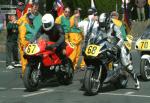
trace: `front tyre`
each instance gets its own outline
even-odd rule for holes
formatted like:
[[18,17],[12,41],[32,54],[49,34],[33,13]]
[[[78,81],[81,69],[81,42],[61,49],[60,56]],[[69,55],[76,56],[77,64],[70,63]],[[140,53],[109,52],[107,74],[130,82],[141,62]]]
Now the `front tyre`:
[[148,60],[146,59],[142,59],[141,62],[140,68],[140,72],[142,79],[146,80],[150,80],[150,64]]
[[96,95],[98,93],[100,85],[100,80],[97,80],[99,74],[98,70],[94,69],[86,69],[86,71],[84,79],[84,84],[86,92],[88,95]]
[[23,77],[23,81],[24,85],[28,92],[29,91],[31,92],[37,90],[39,82],[38,71],[38,70],[35,65],[29,65],[29,63],[26,67],[25,72]]

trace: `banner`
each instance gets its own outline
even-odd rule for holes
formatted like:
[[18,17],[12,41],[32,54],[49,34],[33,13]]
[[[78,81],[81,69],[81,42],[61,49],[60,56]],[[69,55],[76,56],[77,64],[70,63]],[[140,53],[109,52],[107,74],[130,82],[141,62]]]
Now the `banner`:
[[30,11],[32,7],[32,0],[29,0],[29,1],[26,5],[24,10],[23,13],[24,14]]
[[27,4],[25,4],[22,2],[18,2],[17,4],[16,13],[18,18],[19,18],[24,14],[30,11],[32,6],[32,0],[29,0]]
[[124,15],[123,20],[126,26],[127,30],[128,33],[131,29],[131,24],[129,18],[128,12],[126,6],[126,0],[125,0],[124,5]]
[[64,7],[62,1],[63,0],[56,0],[55,3],[56,1],[57,9],[57,15],[60,16],[63,12]]

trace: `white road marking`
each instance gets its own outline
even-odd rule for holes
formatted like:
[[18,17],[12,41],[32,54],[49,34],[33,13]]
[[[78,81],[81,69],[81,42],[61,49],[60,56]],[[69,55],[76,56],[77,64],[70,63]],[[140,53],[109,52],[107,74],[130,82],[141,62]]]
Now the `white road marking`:
[[123,94],[127,95],[130,95],[134,93],[135,92],[127,92]]
[[0,90],[5,90],[7,88],[1,87],[0,86]]
[[25,88],[10,88],[13,90],[25,90]]
[[4,70],[1,72],[6,73],[12,71],[10,70]]
[[50,89],[48,88],[43,88],[39,90],[45,91]]
[[0,60],[0,63],[5,63],[7,61]]
[[131,95],[129,94],[130,95],[126,94],[113,93],[101,93],[98,95],[106,95],[119,96],[123,96],[136,97],[149,98],[150,98],[150,96],[148,95]]
[[40,92],[34,93],[23,95],[21,96],[25,97],[29,97],[38,95],[47,93],[52,92],[55,90],[53,89],[48,89],[50,90]]

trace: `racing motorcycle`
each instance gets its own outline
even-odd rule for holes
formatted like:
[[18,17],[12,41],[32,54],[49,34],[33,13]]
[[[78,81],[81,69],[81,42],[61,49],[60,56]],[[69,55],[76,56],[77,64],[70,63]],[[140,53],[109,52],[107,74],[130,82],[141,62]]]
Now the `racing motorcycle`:
[[140,54],[141,59],[140,64],[140,73],[143,80],[150,80],[150,37],[149,33],[150,35],[149,29],[148,27],[148,31],[147,29],[136,42],[135,49],[138,50],[138,51]]
[[[68,57],[67,62],[67,66],[62,64],[62,62],[58,55],[55,53],[56,49],[55,47],[53,50],[47,50],[45,49],[46,45],[50,45],[55,43],[47,40],[49,38],[44,35],[42,35],[36,40],[32,43],[28,44],[28,45],[25,49],[25,53],[24,57],[27,59],[28,63],[26,67],[25,71],[23,75],[23,81],[25,88],[29,91],[34,91],[38,89],[39,83],[43,82],[53,77],[57,77],[59,83],[66,85],[70,84],[71,83],[73,79],[74,71],[72,63],[70,59]],[[68,42],[66,48],[66,53],[67,57],[73,52],[73,48],[74,48],[72,44]]]
[[[87,66],[86,71],[84,78],[84,84],[86,93],[90,95],[96,95],[101,88],[102,90],[103,84],[107,84],[110,83],[114,85],[115,87],[120,88],[125,88],[128,82],[128,74],[125,69],[125,68],[122,64],[120,58],[120,53],[118,52],[114,52],[112,49],[113,45],[110,43],[108,38],[99,38],[101,37],[97,35],[97,36],[90,39],[88,39],[88,42],[85,49],[84,56],[85,62]],[[132,37],[130,36],[126,37],[128,38],[127,41],[125,42],[126,50],[127,48],[129,52],[131,48],[131,42]],[[109,74],[109,71],[111,71],[111,74]],[[126,42],[128,41],[129,39],[129,42]],[[130,56],[130,53],[129,54]]]

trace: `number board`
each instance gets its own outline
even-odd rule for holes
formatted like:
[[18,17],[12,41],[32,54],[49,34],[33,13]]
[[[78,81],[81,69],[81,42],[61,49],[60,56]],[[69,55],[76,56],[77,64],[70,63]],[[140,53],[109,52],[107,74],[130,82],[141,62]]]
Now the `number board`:
[[25,53],[29,55],[33,55],[39,52],[40,50],[37,44],[29,44],[25,50]]
[[137,42],[138,49],[141,50],[150,50],[150,40],[141,40]]
[[88,45],[86,49],[85,54],[89,56],[93,56],[96,57],[100,52],[101,46],[95,45]]

